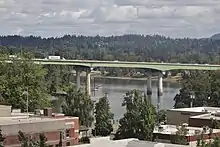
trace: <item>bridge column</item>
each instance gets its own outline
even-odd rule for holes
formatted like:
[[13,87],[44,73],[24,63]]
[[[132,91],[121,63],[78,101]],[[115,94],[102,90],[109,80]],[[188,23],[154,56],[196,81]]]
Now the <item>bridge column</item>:
[[90,85],[91,81],[91,69],[87,69],[86,72],[86,94],[89,96],[91,96],[91,83]]
[[77,91],[79,91],[81,87],[80,78],[81,69],[80,68],[76,68],[76,87]]
[[160,72],[158,74],[158,86],[157,84],[158,88],[158,93],[157,91],[158,98],[157,105],[157,109],[159,112],[161,105],[161,98],[163,94],[163,74],[164,73]]
[[147,95],[149,98],[150,99],[151,99],[152,93],[152,73],[153,72],[149,71],[147,73],[148,80],[147,78]]

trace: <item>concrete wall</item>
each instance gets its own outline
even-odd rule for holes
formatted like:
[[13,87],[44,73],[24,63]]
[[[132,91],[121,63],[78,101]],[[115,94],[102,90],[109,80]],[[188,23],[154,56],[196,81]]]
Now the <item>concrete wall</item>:
[[31,121],[27,123],[18,122],[18,124],[4,125],[1,126],[2,131],[3,135],[9,136],[12,135],[17,135],[19,131],[25,132],[26,133],[30,133],[47,132],[54,131],[58,130],[65,129],[65,120],[62,119],[58,120],[59,119],[53,120],[51,119],[50,121],[34,122]]
[[189,118],[192,116],[194,116],[202,114],[206,114],[206,112],[193,112],[185,111],[171,110],[167,110],[167,123],[171,125],[180,125],[184,123],[188,123],[189,125]]

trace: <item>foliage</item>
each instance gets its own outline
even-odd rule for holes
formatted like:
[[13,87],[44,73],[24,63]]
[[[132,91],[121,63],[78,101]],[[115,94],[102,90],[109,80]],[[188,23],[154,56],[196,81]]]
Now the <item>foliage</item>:
[[30,60],[32,56],[29,54],[23,54],[19,57],[24,60],[23,61],[19,61],[13,60],[13,63],[7,64],[9,63],[1,63],[0,66],[0,90],[1,100],[3,104],[8,104],[12,105],[12,108],[19,108],[24,111],[26,108],[27,95],[23,92],[28,90],[29,104],[29,110],[32,111],[37,108],[41,108],[48,105],[49,104],[47,99],[46,90],[44,79],[46,72],[42,67],[42,66],[34,64],[31,60],[30,62]]
[[88,96],[83,92],[81,90],[79,91],[76,90],[75,85],[71,84],[70,85],[65,91],[67,92],[67,95],[65,99],[65,103],[66,104],[62,105],[62,109],[65,115],[70,116],[75,116],[80,118],[80,125],[83,125],[88,127],[91,126],[91,125],[93,121],[92,110],[93,112],[93,103],[89,96]]
[[187,128],[184,126],[177,126],[177,130],[175,135],[174,136],[171,141],[171,143],[176,144],[184,145],[188,145],[188,142],[186,138],[187,132]]
[[163,123],[161,122],[166,123],[167,121],[167,111],[165,110],[159,110],[161,111],[157,112],[157,123]]
[[99,99],[99,102],[96,103],[95,108],[95,121],[96,119],[95,128],[95,135],[100,136],[106,136],[110,135],[110,134],[113,130],[112,123],[113,115],[110,111],[110,107],[109,102],[106,96],[104,97]]
[[39,147],[46,147],[47,138],[46,137],[44,134],[45,133],[40,133],[39,138],[39,139],[38,143]]
[[4,143],[5,137],[3,137],[2,130],[0,128],[0,147],[4,147]]
[[220,76],[219,71],[211,71],[213,72],[205,71],[194,71],[187,74],[189,75],[184,76],[184,78],[182,82],[182,87],[180,90],[179,94],[176,95],[174,99],[175,103],[173,108],[179,108],[190,107],[191,100],[190,95],[195,95],[195,99],[193,99],[193,106],[195,107],[204,106],[208,106],[219,107],[220,105],[220,100],[219,102],[220,94]]
[[149,99],[138,90],[133,90],[128,92],[127,92],[124,98],[123,104],[121,105],[126,107],[126,112],[119,122],[120,124],[119,128],[116,133],[115,138],[116,139],[133,138],[137,138],[141,140],[152,140],[153,136],[153,132],[155,125],[155,117],[156,111],[155,113],[155,108],[151,103]]
[[90,142],[90,138],[88,137],[83,137],[78,141],[85,144],[89,144]]
[[18,133],[18,137],[21,144],[21,147],[47,147],[46,143],[47,139],[45,135],[42,133],[39,134],[39,139],[33,138],[31,136],[24,133],[20,131]]
[[[167,37],[156,35],[151,36],[147,35],[132,35],[114,36],[106,37],[98,36],[92,37],[86,36],[66,35],[62,37],[58,38],[44,38],[31,36],[25,37],[19,36],[13,35],[15,36],[0,36],[0,52],[4,53],[6,52],[12,54],[17,53],[23,51],[28,51],[33,53],[36,58],[44,58],[49,55],[59,55],[67,59],[85,59],[103,60],[142,61],[168,62],[193,63],[214,63],[218,64],[220,59],[219,52],[220,40],[213,40],[209,38],[205,39],[192,39],[188,38],[178,39],[174,39]],[[118,68],[110,69],[106,68],[109,72],[111,76],[127,75],[129,72],[132,77],[134,72],[135,71],[145,71],[140,69]]]

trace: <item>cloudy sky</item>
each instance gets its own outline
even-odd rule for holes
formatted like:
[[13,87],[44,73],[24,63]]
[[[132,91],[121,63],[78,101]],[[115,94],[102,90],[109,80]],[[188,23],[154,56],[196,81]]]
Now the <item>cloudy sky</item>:
[[0,0],[0,35],[20,34],[21,35],[34,35],[46,37],[53,36],[60,36],[65,34],[100,35],[118,35],[131,33],[146,34],[157,34],[174,37],[207,37],[220,32],[220,0]]

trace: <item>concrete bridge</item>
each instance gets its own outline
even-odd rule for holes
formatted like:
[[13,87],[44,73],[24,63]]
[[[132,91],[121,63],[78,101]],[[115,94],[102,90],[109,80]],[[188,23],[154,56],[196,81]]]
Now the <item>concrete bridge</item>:
[[[34,59],[32,60],[35,64],[50,65],[64,65],[75,66],[76,74],[76,85],[77,89],[80,89],[80,73],[83,71],[87,72],[86,73],[86,92],[89,96],[91,95],[90,78],[91,69],[101,67],[123,68],[133,68],[148,69],[147,72],[148,79],[147,82],[147,94],[150,98],[152,94],[151,79],[152,81],[152,70],[157,71],[158,73],[158,102],[157,109],[161,108],[160,107],[160,103],[161,97],[163,94],[163,76],[164,72],[174,70],[220,70],[220,65],[199,64],[191,64],[171,63],[166,63],[146,62],[138,62],[118,61],[107,61],[87,60],[66,60],[58,59],[60,60],[42,59]],[[19,61],[23,61],[18,59],[13,59],[13,61],[11,60],[4,60],[4,61],[8,62]]]

